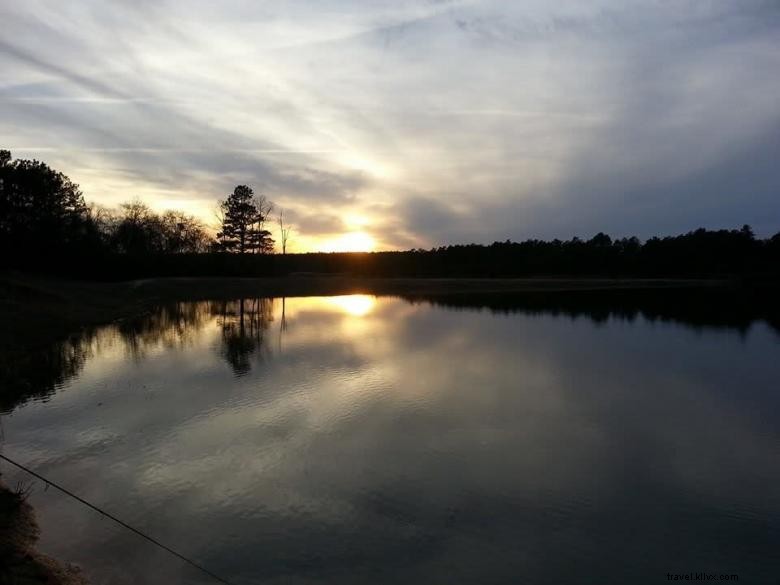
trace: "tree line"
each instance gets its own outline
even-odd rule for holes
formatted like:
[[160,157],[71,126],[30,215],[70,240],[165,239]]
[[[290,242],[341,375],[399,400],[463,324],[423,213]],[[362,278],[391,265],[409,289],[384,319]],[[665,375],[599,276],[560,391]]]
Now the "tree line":
[[749,275],[777,279],[780,272],[780,233],[768,238],[757,238],[749,226],[725,230],[698,229],[678,236],[654,237],[643,242],[635,237],[614,239],[602,232],[589,239],[505,241],[487,245],[471,244],[394,252],[285,254],[291,230],[279,213],[280,254],[272,254],[276,245],[270,229],[273,204],[246,185],[238,185],[219,205],[219,229],[214,236],[198,218],[176,211],[158,213],[136,200],[112,210],[86,204],[77,184],[39,160],[14,159],[8,150],[0,152],[0,266],[77,276],[119,279],[158,276],[260,276],[299,273],[336,273],[382,277],[502,277],[555,275],[646,276],[696,276]]
[[[3,252],[31,257],[65,251],[82,255],[98,253],[142,255],[163,254],[193,254],[213,252],[268,253],[274,251],[274,239],[265,227],[274,206],[262,196],[256,196],[250,187],[241,184],[219,204],[218,211],[220,228],[215,238],[198,218],[172,209],[159,214],[138,200],[122,204],[116,209],[87,204],[78,186],[66,176],[38,160],[12,159],[10,151],[0,149],[0,248]],[[281,213],[279,219],[285,245],[291,229],[284,226]]]

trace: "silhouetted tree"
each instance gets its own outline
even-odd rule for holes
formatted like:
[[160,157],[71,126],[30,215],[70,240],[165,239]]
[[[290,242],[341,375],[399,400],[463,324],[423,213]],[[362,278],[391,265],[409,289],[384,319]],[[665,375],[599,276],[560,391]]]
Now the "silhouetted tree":
[[602,232],[598,232],[589,242],[590,246],[601,247],[608,247],[612,245],[612,240],[610,236]]
[[243,254],[247,252],[264,253],[272,251],[274,243],[270,232],[264,228],[265,223],[272,210],[272,205],[262,196],[256,197],[252,189],[245,185],[238,185],[228,198],[220,203],[222,219],[221,231],[217,234],[217,239],[222,249],[229,252],[236,252]]
[[165,252],[170,253],[199,253],[208,251],[210,239],[202,223],[192,216],[179,212],[170,210],[163,213],[160,219],[165,237]]
[[290,226],[285,224],[284,219],[284,211],[280,209],[279,213],[278,220],[280,235],[280,239],[281,251],[283,255],[286,254],[287,246],[292,230]]
[[137,255],[156,254],[198,253],[207,251],[210,239],[203,225],[195,217],[176,211],[166,211],[161,215],[156,213],[143,203],[136,200],[121,205],[118,212],[95,206],[90,207],[89,214],[107,248],[112,251]]
[[57,251],[71,247],[85,239],[89,230],[87,208],[79,187],[66,176],[40,161],[20,159],[12,160],[10,151],[3,149],[0,153],[0,246],[6,250],[14,249],[18,254],[30,254]]
[[162,251],[162,236],[161,231],[157,225],[157,219],[149,207],[137,200],[120,206],[120,216],[112,236],[113,244],[119,252],[141,255]]

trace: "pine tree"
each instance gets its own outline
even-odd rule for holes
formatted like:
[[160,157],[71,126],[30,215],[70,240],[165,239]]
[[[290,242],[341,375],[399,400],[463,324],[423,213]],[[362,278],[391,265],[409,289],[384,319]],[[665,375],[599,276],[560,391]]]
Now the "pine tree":
[[225,251],[243,253],[251,252],[258,253],[266,253],[273,250],[274,243],[269,231],[262,228],[271,210],[271,204],[266,202],[264,197],[256,198],[251,187],[239,184],[228,198],[220,203],[220,208],[222,212],[222,228],[217,237],[220,247]]

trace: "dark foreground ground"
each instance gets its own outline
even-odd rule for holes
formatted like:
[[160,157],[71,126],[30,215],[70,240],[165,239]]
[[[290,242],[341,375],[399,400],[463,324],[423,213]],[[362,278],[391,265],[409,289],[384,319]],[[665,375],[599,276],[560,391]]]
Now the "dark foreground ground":
[[[34,367],[39,350],[64,339],[82,329],[138,316],[162,304],[185,300],[198,300],[362,294],[389,295],[452,306],[478,306],[497,311],[510,310],[519,303],[529,310],[553,310],[577,314],[584,311],[596,316],[616,310],[626,312],[639,310],[664,318],[676,318],[684,312],[686,318],[711,323],[714,314],[723,325],[738,326],[758,316],[778,326],[778,316],[770,300],[776,290],[755,290],[730,280],[549,278],[505,279],[404,279],[358,278],[343,276],[309,276],[274,278],[180,278],[152,279],[113,283],[98,283],[37,278],[15,274],[0,275],[0,412],[8,412],[28,398],[10,373],[26,362]],[[79,571],[66,564],[58,563],[33,550],[38,531],[32,510],[23,497],[0,482],[0,581],[4,583],[65,585],[84,583]]]

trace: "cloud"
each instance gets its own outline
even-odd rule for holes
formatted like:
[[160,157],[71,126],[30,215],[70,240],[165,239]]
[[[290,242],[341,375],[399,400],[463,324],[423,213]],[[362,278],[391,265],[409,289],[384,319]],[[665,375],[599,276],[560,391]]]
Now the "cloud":
[[463,229],[465,218],[452,209],[444,202],[434,198],[414,197],[408,199],[398,206],[398,214],[401,218],[401,223],[408,232],[420,235],[431,243],[440,242],[446,239],[447,233],[456,232]]
[[779,119],[780,5],[756,0],[735,4],[722,0],[692,5],[615,1],[545,3],[384,1],[289,2],[274,7],[241,0],[224,3],[105,3],[81,0],[61,5],[15,4],[0,8],[6,32],[0,42],[0,100],[5,114],[0,122],[0,141],[19,156],[42,158],[78,181],[89,199],[113,203],[140,194],[148,201],[194,202],[205,211],[236,183],[249,183],[284,207],[303,211],[300,228],[322,233],[340,222],[310,220],[363,212],[369,221],[365,228],[388,247],[539,236],[564,238],[596,231],[654,233],[753,221],[764,234],[780,229],[776,202],[772,197],[780,171],[762,162]]

